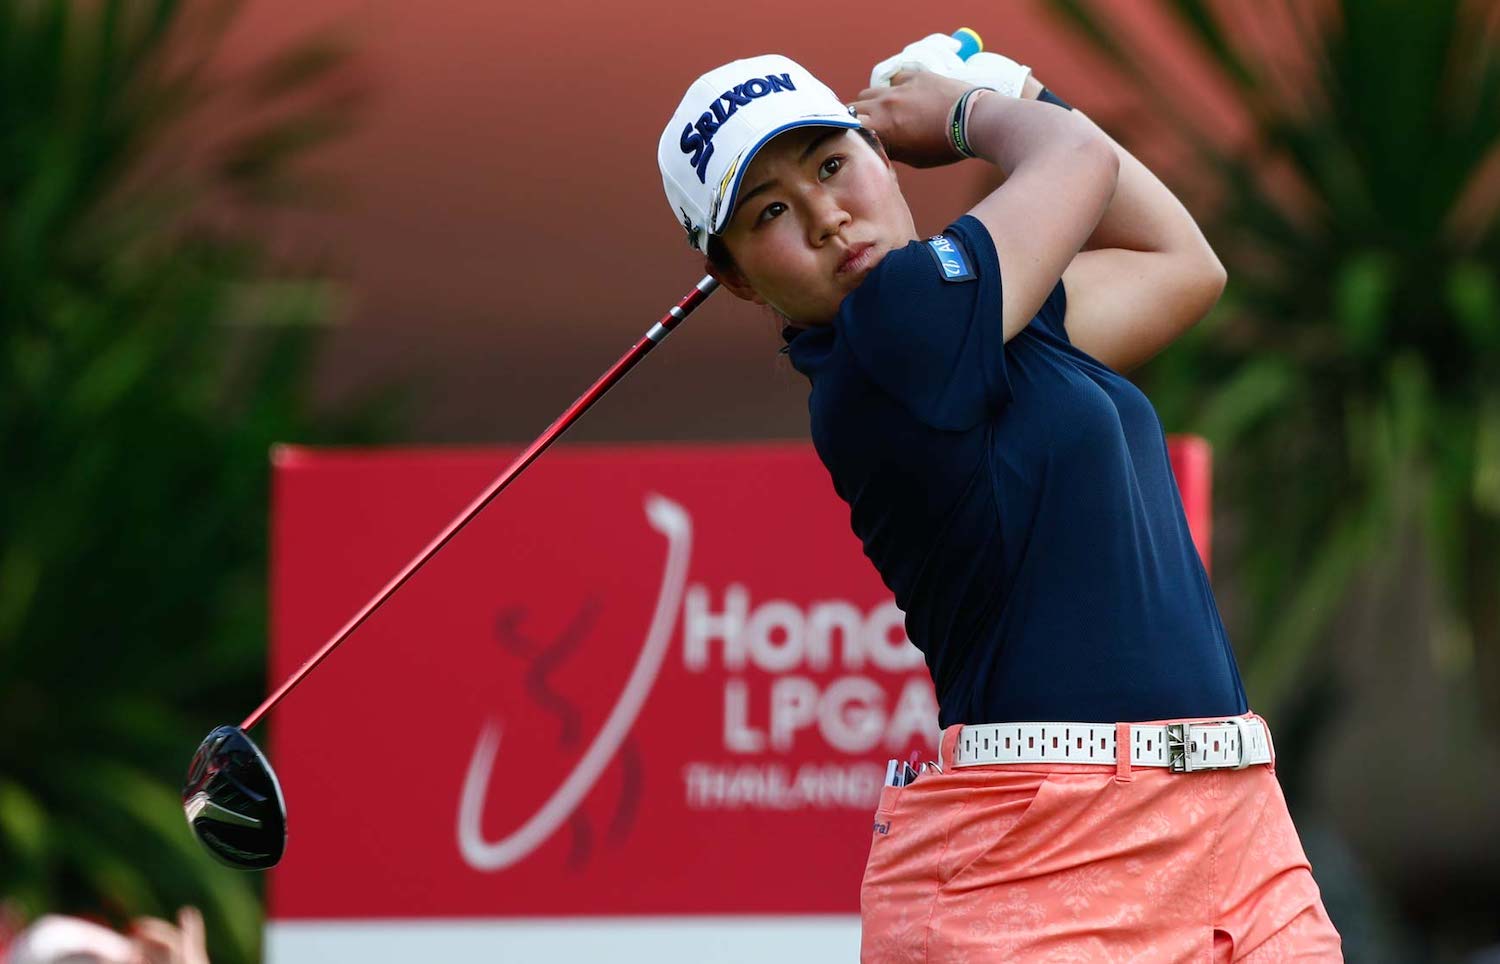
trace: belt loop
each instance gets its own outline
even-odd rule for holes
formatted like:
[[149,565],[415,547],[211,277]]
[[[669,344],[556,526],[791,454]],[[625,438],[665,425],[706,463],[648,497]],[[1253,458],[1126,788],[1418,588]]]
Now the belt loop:
[[1131,761],[1131,723],[1117,722],[1115,726],[1116,730],[1116,782],[1124,783],[1133,781]]
[[1260,722],[1264,733],[1271,759],[1267,769],[1274,774],[1276,765],[1276,755],[1269,725],[1261,715],[1252,712],[1251,715]]
[[963,726],[959,724],[952,724],[941,732],[939,743],[938,761],[940,768],[947,769],[953,767],[956,760],[958,744]]
[[1245,770],[1250,764],[1251,752],[1251,724],[1255,721],[1252,715],[1232,717],[1231,721],[1236,729],[1236,742],[1239,752],[1239,758],[1234,770]]

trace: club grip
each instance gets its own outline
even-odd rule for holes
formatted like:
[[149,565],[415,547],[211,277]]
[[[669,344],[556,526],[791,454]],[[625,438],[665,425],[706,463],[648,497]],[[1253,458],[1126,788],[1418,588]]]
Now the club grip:
[[955,31],[951,36],[960,42],[958,55],[961,59],[966,60],[984,49],[981,37],[973,28],[963,27]]

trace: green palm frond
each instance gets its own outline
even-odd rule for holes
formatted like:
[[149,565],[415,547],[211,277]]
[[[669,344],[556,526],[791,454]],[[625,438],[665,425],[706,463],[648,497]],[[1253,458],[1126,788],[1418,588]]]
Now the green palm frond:
[[[215,78],[207,67],[239,4],[225,0],[186,4],[173,0],[0,0],[0,432],[7,450],[0,485],[0,823],[0,892],[29,913],[70,910],[113,917],[172,915],[181,903],[205,908],[216,961],[249,961],[258,955],[260,915],[256,880],[215,865],[190,838],[176,793],[191,751],[228,708],[248,706],[264,684],[267,452],[277,441],[372,441],[392,420],[389,397],[359,412],[315,417],[306,391],[325,321],[338,304],[334,283],[298,267],[274,264],[256,238],[215,228],[205,211],[252,213],[268,204],[317,200],[305,156],[350,129],[361,97],[347,43],[334,36],[309,37],[239,78]],[[190,136],[211,138],[212,151],[187,151]]]

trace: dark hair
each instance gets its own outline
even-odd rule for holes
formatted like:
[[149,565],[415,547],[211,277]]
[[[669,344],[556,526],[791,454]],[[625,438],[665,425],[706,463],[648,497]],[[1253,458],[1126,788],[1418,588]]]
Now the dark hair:
[[705,255],[710,265],[721,271],[730,271],[734,268],[733,258],[722,239],[719,235],[709,234],[707,238]]
[[[711,266],[721,271],[733,270],[734,264],[733,257],[720,236],[709,233],[706,240],[705,253],[707,260]],[[854,130],[881,158],[886,156],[883,146],[877,134],[868,128],[861,127]]]

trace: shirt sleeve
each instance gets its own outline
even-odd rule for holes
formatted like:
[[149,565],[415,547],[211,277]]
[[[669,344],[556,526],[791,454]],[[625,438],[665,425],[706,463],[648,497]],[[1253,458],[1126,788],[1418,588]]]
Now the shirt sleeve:
[[1066,343],[1071,344],[1071,340],[1068,335],[1064,324],[1067,304],[1065,286],[1060,278],[1035,316],[1035,321],[1049,333]]
[[[855,359],[871,380],[904,405],[915,417],[937,429],[963,432],[999,411],[1012,397],[1005,364],[1000,265],[989,231],[976,219],[967,215],[950,225],[939,238],[912,243],[889,254],[843,302],[835,325]],[[957,248],[959,255],[956,265],[941,239]]]

